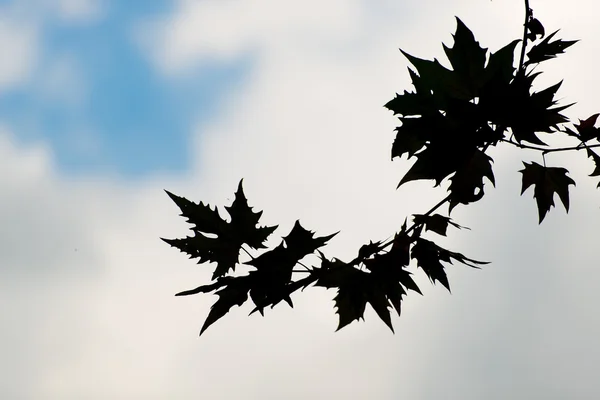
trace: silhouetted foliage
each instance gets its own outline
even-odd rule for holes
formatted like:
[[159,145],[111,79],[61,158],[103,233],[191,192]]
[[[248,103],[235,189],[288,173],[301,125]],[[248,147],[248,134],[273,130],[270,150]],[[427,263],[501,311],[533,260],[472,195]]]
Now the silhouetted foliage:
[[[456,206],[472,204],[483,199],[485,182],[495,185],[492,159],[486,152],[492,146],[509,145],[541,152],[543,163],[523,162],[521,195],[532,185],[541,223],[554,203],[556,193],[567,211],[569,207],[569,185],[575,185],[566,168],[546,166],[546,155],[553,152],[585,150],[596,166],[591,176],[600,176],[600,156],[592,149],[599,146],[600,130],[594,127],[599,114],[595,114],[574,125],[575,131],[565,126],[570,120],[561,113],[571,105],[559,105],[555,97],[561,82],[535,93],[533,83],[540,73],[530,68],[560,55],[577,41],[552,40],[558,31],[545,37],[545,30],[525,0],[526,12],[523,40],[514,40],[492,54],[482,47],[467,26],[458,18],[452,47],[442,46],[452,68],[448,69],[438,61],[418,58],[401,50],[412,66],[408,70],[414,89],[397,95],[384,106],[397,115],[400,122],[391,151],[392,159],[406,157],[415,161],[399,182],[398,187],[415,180],[433,180],[436,187],[446,186],[447,196],[425,214],[413,214],[413,223],[409,228],[406,222],[390,240],[370,242],[359,248],[356,258],[348,262],[325,256],[321,250],[335,234],[319,237],[296,222],[290,233],[275,247],[253,257],[244,246],[256,250],[265,248],[264,243],[277,227],[258,226],[262,212],[253,212],[244,194],[241,180],[232,205],[225,208],[230,217],[228,221],[222,218],[218,211],[201,202],[197,204],[168,192],[192,227],[193,235],[182,239],[162,239],[202,263],[214,263],[213,283],[176,294],[180,296],[213,292],[218,296],[201,330],[201,334],[236,305],[240,306],[250,299],[261,314],[283,301],[293,307],[291,294],[312,285],[337,290],[334,300],[339,318],[338,330],[363,317],[367,303],[393,332],[390,309],[400,315],[402,300],[409,290],[422,294],[408,269],[412,259],[434,285],[437,281],[450,290],[445,268],[454,261],[477,269],[485,263],[443,248],[422,236],[427,231],[446,236],[448,227],[463,228],[449,217],[434,213],[447,202],[449,215]],[[575,140],[579,143],[573,147],[551,148],[542,139],[543,135],[560,133]],[[243,249],[252,259],[246,263],[251,269],[247,275],[232,276]],[[316,252],[321,262],[309,267],[302,263],[303,258]],[[521,42],[521,59],[515,68],[513,55]],[[526,52],[528,42],[539,41]]]

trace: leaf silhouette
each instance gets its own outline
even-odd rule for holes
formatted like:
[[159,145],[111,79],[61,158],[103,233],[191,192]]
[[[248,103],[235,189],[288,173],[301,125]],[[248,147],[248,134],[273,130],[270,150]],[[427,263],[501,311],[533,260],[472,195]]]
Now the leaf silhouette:
[[[594,171],[588,176],[600,176],[600,156],[592,150],[590,148],[586,148],[588,157],[592,158],[594,162],[595,166]],[[600,187],[600,181],[597,185],[597,188]]]
[[415,224],[420,225],[424,225],[425,230],[429,230],[446,237],[447,228],[449,224],[459,229],[466,228],[462,226],[453,222],[452,222],[451,218],[443,216],[439,214],[428,215],[414,214],[413,216]]
[[241,306],[248,298],[248,294],[250,281],[248,276],[244,276],[242,277],[228,277],[227,283],[228,284],[216,292],[219,298],[211,307],[211,309],[200,331],[200,335],[202,335],[206,329],[221,318],[230,311],[233,306]]
[[411,257],[417,260],[417,264],[426,274],[433,284],[438,281],[450,292],[450,285],[442,262],[452,263],[452,259],[466,265],[475,268],[479,268],[478,265],[483,265],[488,263],[468,258],[461,254],[447,250],[428,240],[421,238],[417,238],[415,243],[411,251]]
[[530,35],[529,39],[533,40],[537,40],[537,35],[540,35],[540,38],[543,38],[545,34],[545,30],[543,26],[539,20],[535,18],[531,18],[528,22],[528,27]]
[[477,149],[463,166],[450,178],[451,182],[448,190],[450,193],[449,208],[450,212],[457,204],[468,204],[480,200],[484,194],[484,178],[487,178],[495,187],[495,180],[491,164],[492,158],[479,149]]
[[578,40],[570,41],[556,40],[553,42],[549,41],[560,31],[558,30],[549,35],[541,42],[532,47],[527,54],[528,59],[525,64],[528,65],[542,62],[554,58],[559,54],[562,54],[568,48],[578,42]]
[[452,48],[443,45],[444,50],[453,68],[453,71],[459,76],[463,85],[469,88],[469,91],[473,97],[477,96],[479,89],[483,82],[485,65],[487,53],[487,49],[482,48],[475,38],[473,34],[457,16],[457,26],[455,34],[453,36],[454,40],[454,44]]
[[520,171],[522,174],[522,185],[521,196],[530,186],[534,185],[534,197],[536,200],[539,216],[539,223],[541,223],[550,209],[555,205],[553,198],[556,192],[568,213],[569,208],[569,185],[575,185],[575,183],[571,178],[567,176],[568,170],[564,168],[554,167],[546,167],[533,162],[530,164],[524,163],[525,168]]
[[232,205],[225,208],[231,218],[230,222],[225,221],[219,214],[218,210],[202,203],[197,204],[166,191],[169,196],[182,211],[181,215],[187,218],[187,222],[194,225],[193,229],[194,235],[181,239],[161,239],[167,243],[190,255],[190,258],[198,258],[198,264],[206,262],[217,262],[212,278],[213,280],[224,275],[234,269],[238,262],[240,249],[245,243],[254,249],[265,248],[263,244],[267,238],[277,227],[256,227],[263,211],[253,212],[243,192],[242,181],[240,181]]
[[596,139],[600,138],[600,129],[594,127],[595,124],[600,113],[596,113],[584,120],[579,120],[580,124],[574,124],[578,132],[577,136],[581,141],[586,142],[592,139]]
[[252,312],[258,311],[264,316],[263,309],[268,306],[273,307],[281,301],[285,301],[292,307],[290,284],[292,283],[292,270],[302,258],[323,246],[338,233],[322,237],[314,237],[314,233],[304,229],[297,220],[289,235],[284,238],[283,242],[272,250],[266,252],[246,263],[257,269],[249,274],[253,279],[250,295],[256,307]]

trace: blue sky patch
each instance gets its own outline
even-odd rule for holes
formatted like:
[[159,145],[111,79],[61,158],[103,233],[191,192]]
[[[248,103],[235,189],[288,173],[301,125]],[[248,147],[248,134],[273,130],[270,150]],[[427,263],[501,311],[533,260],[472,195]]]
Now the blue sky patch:
[[[157,172],[172,172],[183,171],[189,166],[191,155],[188,150],[189,137],[194,123],[204,120],[208,123],[217,110],[222,95],[242,83],[251,66],[251,57],[246,57],[226,64],[220,63],[206,64],[183,80],[164,78],[152,65],[131,36],[134,23],[144,17],[170,12],[166,2],[149,1],[145,2],[113,2],[102,20],[86,25],[64,25],[52,22],[45,24],[40,67],[31,85],[0,93],[0,118],[9,124],[21,140],[25,142],[42,139],[52,147],[60,170],[66,173],[77,173],[111,171],[129,177],[145,176]],[[73,61],[84,84],[84,97],[75,104],[40,95],[39,82],[44,80],[48,65],[61,56]]]

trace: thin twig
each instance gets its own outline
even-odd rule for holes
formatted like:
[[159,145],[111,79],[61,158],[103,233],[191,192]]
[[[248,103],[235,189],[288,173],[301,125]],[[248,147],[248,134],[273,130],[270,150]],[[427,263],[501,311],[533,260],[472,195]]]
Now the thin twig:
[[527,36],[529,25],[529,21],[532,14],[532,10],[529,6],[529,0],[524,0],[525,4],[525,19],[522,45],[518,71],[518,73],[524,73],[524,61],[525,53],[527,45]]
[[241,249],[253,260],[255,259],[242,245]]
[[587,145],[584,143],[576,146],[556,148],[546,148],[519,143],[515,141],[511,140],[501,139],[500,141],[507,143],[522,149],[527,149],[539,151],[544,155],[549,153],[567,151],[573,151],[573,150],[577,151],[583,148],[593,148],[600,147],[600,144],[591,145]]
[[311,271],[312,269],[308,267],[299,261],[296,263],[300,265],[303,267],[308,271]]

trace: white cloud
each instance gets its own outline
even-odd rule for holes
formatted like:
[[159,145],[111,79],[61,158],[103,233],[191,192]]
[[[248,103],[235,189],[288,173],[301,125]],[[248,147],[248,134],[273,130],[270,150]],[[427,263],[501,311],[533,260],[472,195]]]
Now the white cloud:
[[0,8],[0,54],[2,54],[2,63],[0,63],[0,90],[5,90],[25,82],[30,78],[37,55],[38,48],[37,35],[37,27],[28,22],[18,19],[14,19],[9,15],[8,8]]
[[39,3],[38,6],[45,6],[45,10],[57,17],[64,23],[87,24],[98,21],[100,19],[106,14],[106,1],[102,0],[29,0]]
[[97,18],[102,15],[104,5],[102,0],[58,0],[58,7],[63,18],[70,20],[82,20],[86,21]]

